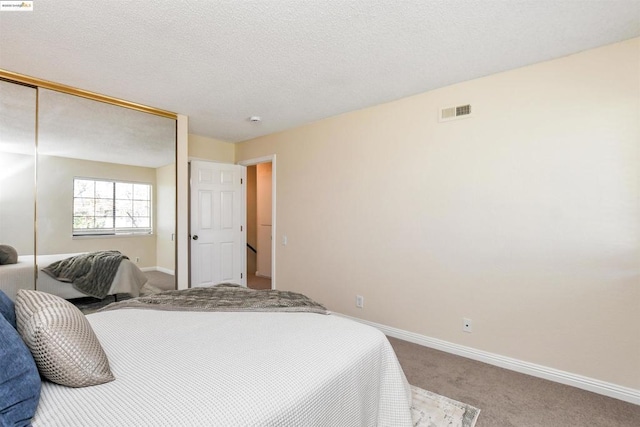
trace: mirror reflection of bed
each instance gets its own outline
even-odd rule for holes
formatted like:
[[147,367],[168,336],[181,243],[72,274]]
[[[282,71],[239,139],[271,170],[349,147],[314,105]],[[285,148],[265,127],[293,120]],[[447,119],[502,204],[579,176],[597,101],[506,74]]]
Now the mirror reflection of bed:
[[[123,294],[133,297],[139,296],[148,280],[145,274],[127,257],[121,254],[119,259],[110,255],[108,264],[98,255],[116,253],[116,251],[100,251],[95,253],[44,255],[38,256],[38,290],[56,295],[66,299],[82,298],[89,296],[100,300],[112,295],[116,300],[118,294]],[[77,276],[78,280],[72,280]]]
[[[104,251],[117,250],[127,257],[120,265],[105,299],[125,298],[148,292],[175,288],[175,120],[43,88],[36,88],[0,81],[0,197],[0,244],[16,247],[19,257],[17,264],[0,266],[0,288],[11,297],[21,288],[42,290],[68,299],[88,297],[69,283],[56,280],[41,270],[50,264],[75,255]],[[89,192],[87,182],[94,186]]]
[[[90,253],[71,253],[66,254],[42,255],[38,256],[38,290],[56,295],[80,304],[106,300],[105,302],[121,300],[142,295],[174,289],[174,276],[160,271],[149,271],[143,272],[134,262],[127,258],[123,258],[110,276],[104,277],[108,285],[105,289],[106,294],[90,296],[74,287],[71,281],[64,277],[61,279],[46,271],[47,267],[56,263],[79,258]],[[0,287],[10,298],[14,299],[18,289],[33,289],[35,257],[31,255],[18,255],[15,262],[5,263],[0,261]],[[82,276],[87,277],[86,271],[89,267],[80,265]],[[0,251],[9,248],[15,249],[8,245],[0,245]]]
[[[95,311],[111,303],[143,295],[148,295],[168,290],[175,289],[175,280],[173,275],[157,271],[150,271],[144,272],[129,258],[117,251],[100,251],[92,253],[39,256],[38,290],[57,295],[69,300],[87,314]],[[69,283],[69,277],[72,277],[74,268],[82,275],[82,281],[76,284]],[[104,259],[109,261],[106,265]]]

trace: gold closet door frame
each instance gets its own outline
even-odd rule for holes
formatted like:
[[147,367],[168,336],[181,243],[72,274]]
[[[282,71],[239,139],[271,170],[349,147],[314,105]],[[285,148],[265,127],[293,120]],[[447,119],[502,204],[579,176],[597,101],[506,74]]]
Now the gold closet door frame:
[[73,87],[53,82],[0,69],[0,78],[8,81],[22,84],[38,88],[44,88],[97,101],[115,105],[147,113],[171,119],[177,120],[177,114],[172,112],[120,99]]

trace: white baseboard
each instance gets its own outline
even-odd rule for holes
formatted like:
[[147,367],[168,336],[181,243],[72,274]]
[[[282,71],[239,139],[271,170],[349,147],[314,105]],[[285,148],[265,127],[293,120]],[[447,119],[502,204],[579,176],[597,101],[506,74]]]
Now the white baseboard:
[[174,275],[174,270],[170,270],[162,267],[155,266],[153,267],[144,267],[139,269],[143,272],[156,271],[157,271],[165,273],[170,275]]
[[640,390],[626,387],[552,368],[472,348],[384,325],[337,313],[334,314],[377,328],[386,335],[431,348],[454,354],[503,368],[541,378],[571,386],[639,405],[640,405]]
[[163,272],[163,273],[171,275],[175,275],[174,272],[175,274],[174,270],[172,270],[162,267],[156,267],[156,271]]

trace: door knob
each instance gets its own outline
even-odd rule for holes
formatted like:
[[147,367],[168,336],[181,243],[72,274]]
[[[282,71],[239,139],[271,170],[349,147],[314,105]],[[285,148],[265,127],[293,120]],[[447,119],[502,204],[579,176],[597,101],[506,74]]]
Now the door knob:
[[193,235],[192,239],[194,240],[198,240],[198,235]]

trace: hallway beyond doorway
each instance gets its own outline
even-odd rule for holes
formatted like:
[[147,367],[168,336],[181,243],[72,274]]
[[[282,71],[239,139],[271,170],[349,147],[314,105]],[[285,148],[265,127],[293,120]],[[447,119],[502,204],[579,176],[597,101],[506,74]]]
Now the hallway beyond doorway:
[[266,277],[256,276],[255,273],[248,273],[247,278],[247,287],[251,289],[262,290],[271,289],[272,285],[271,283],[271,279]]

